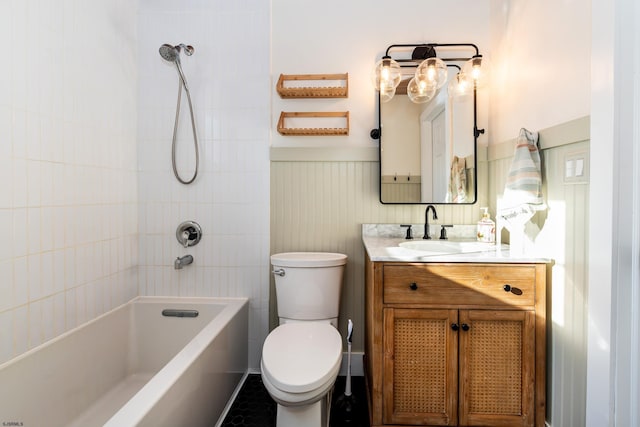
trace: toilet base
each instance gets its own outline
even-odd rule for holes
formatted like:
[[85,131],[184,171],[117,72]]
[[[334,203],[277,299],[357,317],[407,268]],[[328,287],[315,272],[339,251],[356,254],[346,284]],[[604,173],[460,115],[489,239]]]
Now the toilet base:
[[329,405],[331,393],[327,393],[323,398],[312,404],[299,406],[284,406],[280,404],[277,405],[276,427],[329,427]]

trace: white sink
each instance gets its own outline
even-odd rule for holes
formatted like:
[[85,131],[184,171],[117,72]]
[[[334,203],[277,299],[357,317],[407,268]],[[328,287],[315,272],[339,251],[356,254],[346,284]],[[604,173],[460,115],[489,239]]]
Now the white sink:
[[427,253],[429,255],[440,255],[466,253],[481,252],[490,250],[495,248],[494,245],[485,243],[469,241],[464,242],[462,241],[435,240],[413,240],[399,243],[399,246],[406,249]]

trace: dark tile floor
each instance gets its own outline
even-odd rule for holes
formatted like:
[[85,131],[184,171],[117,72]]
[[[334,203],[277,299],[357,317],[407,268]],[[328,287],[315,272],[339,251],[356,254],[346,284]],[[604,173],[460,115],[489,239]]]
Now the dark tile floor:
[[[221,427],[275,427],[276,411],[276,405],[264,387],[259,374],[251,374],[247,378],[223,422]],[[355,401],[352,413],[345,413],[341,408],[340,402],[344,401],[345,377],[338,377],[333,394],[333,400],[331,422],[331,427],[369,427],[368,412],[365,392],[364,377],[352,377],[352,396]]]

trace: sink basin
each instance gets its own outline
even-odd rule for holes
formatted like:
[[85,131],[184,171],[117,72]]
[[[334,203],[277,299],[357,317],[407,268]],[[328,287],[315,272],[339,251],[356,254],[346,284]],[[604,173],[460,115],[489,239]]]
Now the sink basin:
[[408,241],[400,243],[399,246],[406,249],[418,251],[426,253],[430,255],[440,255],[466,253],[481,252],[495,248],[495,246],[490,244],[478,242],[468,241],[464,242],[460,241],[424,240],[416,240],[414,241]]

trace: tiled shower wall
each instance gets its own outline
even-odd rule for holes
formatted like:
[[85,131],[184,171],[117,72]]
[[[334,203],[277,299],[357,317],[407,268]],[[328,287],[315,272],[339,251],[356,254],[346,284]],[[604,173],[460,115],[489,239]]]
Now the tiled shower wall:
[[136,296],[137,235],[136,136],[136,21],[128,0],[101,2],[60,2],[36,0],[3,1],[0,17],[0,38],[8,49],[0,58],[0,265],[0,364]]
[[[140,267],[139,295],[219,296],[250,296],[250,366],[258,369],[261,346],[268,331],[269,265],[269,166],[268,155],[270,114],[269,39],[270,30],[269,1],[176,1],[139,0],[138,20],[139,92],[138,126]],[[171,169],[171,142],[178,89],[178,76],[174,66],[161,59],[157,49],[164,43],[193,45],[196,51],[192,57],[181,57],[194,104],[200,152],[200,170],[195,182],[186,186],[177,182]],[[184,178],[190,178],[193,170],[193,147],[188,105],[183,92],[178,137],[178,167]],[[194,220],[202,226],[203,238],[197,246],[185,250],[175,239],[176,227],[184,220]],[[173,269],[174,258],[188,253],[194,256],[194,263],[181,270]]]

